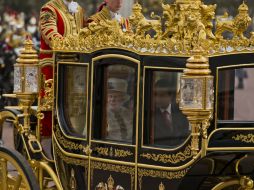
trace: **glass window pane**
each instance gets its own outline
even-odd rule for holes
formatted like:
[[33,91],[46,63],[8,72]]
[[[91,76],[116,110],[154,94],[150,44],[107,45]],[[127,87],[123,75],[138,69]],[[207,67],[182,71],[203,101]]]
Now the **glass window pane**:
[[64,111],[65,117],[68,127],[69,130],[73,133],[79,135],[86,136],[86,114],[87,86],[87,68],[86,66],[82,66],[72,65],[74,66],[67,65],[69,66],[65,66],[65,72],[64,101]]
[[221,120],[249,121],[254,121],[254,106],[253,108],[254,100],[253,98],[254,94],[254,87],[253,83],[254,79],[254,68],[236,68],[238,69],[221,70],[219,71],[218,88],[218,108],[217,106],[218,114],[218,119]]
[[166,71],[151,71],[146,73],[146,89],[145,98],[146,102],[145,109],[144,140],[144,144],[151,146],[159,146],[176,147],[182,144],[188,137],[190,133],[190,128],[189,123],[185,115],[180,111],[179,106],[177,100],[177,93],[179,89],[180,83],[180,72]]
[[132,67],[124,65],[110,65],[105,67],[104,72],[104,84],[103,105],[103,109],[104,109],[103,113],[102,132],[101,136],[103,140],[118,141],[128,143],[132,143],[134,134],[133,129],[135,126],[135,119],[134,99],[136,90],[135,73],[135,69]]

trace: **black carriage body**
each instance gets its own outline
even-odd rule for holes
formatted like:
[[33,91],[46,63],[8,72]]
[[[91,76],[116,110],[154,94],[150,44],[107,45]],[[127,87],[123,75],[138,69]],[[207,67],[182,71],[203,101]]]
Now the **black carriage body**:
[[[236,114],[237,108],[236,101],[240,101],[241,94],[237,95],[242,86],[237,86],[239,75],[235,73],[241,71],[247,72],[244,77],[252,78],[251,73],[254,66],[254,54],[250,53],[237,54],[209,57],[210,68],[214,77],[214,113],[208,135],[208,143],[205,157],[201,158],[199,154],[194,160],[191,149],[191,130],[182,131],[185,135],[179,135],[175,131],[176,137],[171,141],[157,141],[156,133],[158,133],[153,125],[156,112],[154,95],[157,81],[164,77],[174,80],[175,97],[177,101],[181,73],[185,68],[188,57],[172,55],[145,55],[119,49],[104,49],[89,54],[81,53],[56,52],[54,69],[55,77],[55,113],[53,131],[53,145],[57,171],[64,189],[71,189],[72,185],[76,185],[77,189],[99,189],[100,185],[114,183],[114,187],[122,187],[126,190],[142,189],[147,190],[156,190],[160,188],[171,189],[210,189],[227,176],[237,176],[235,165],[238,160],[249,154],[239,165],[241,175],[253,176],[253,168],[245,166],[252,162],[253,138],[254,116],[249,116],[246,120],[237,118]],[[105,101],[105,95],[108,91],[109,80],[114,82],[113,78],[127,79],[132,86],[127,88],[128,98],[128,103],[132,105],[131,119],[132,133],[130,140],[119,140],[120,137],[107,137],[109,125],[105,119],[105,115],[108,97]],[[173,119],[179,128],[184,124],[185,119],[181,114]],[[247,87],[242,88],[251,94]],[[72,116],[77,113],[83,113],[78,116]],[[71,77],[70,70],[76,78]],[[248,112],[245,108],[238,108],[242,110]],[[80,82],[80,87],[74,84]],[[75,129],[75,123],[80,126]],[[83,123],[79,121],[84,119]]]

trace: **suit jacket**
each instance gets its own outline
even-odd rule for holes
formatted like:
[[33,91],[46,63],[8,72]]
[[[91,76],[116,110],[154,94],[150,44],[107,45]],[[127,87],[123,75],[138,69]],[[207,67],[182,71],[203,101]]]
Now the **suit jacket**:
[[154,122],[154,144],[156,145],[175,146],[179,145],[185,141],[189,134],[189,124],[188,120],[184,114],[180,111],[178,106],[177,104],[173,104],[172,103],[171,108],[172,126],[170,127],[166,125],[165,119],[160,109],[161,108],[156,108]]

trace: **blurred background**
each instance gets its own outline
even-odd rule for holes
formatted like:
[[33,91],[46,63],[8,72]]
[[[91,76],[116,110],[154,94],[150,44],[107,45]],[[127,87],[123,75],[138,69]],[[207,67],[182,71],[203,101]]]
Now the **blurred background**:
[[[13,66],[21,48],[27,33],[31,33],[35,45],[38,51],[40,44],[40,35],[38,31],[38,20],[40,9],[48,0],[0,0],[0,108],[11,103],[5,101],[1,94],[6,93],[11,93],[13,86]],[[230,19],[237,15],[239,6],[244,0],[204,0],[205,4],[217,4],[216,16],[221,16],[227,11]],[[153,11],[158,15],[162,14],[161,0],[139,0],[137,1],[143,5],[143,10],[146,17],[149,18],[152,11]],[[86,10],[86,17],[96,12],[98,5],[104,0],[77,0],[80,5]],[[128,17],[131,13],[132,6],[135,0],[123,0],[123,6],[120,12],[123,16]],[[249,13],[252,18],[254,17],[254,0],[245,0],[245,2],[249,7]],[[173,3],[175,0],[162,0],[166,3]],[[254,30],[254,24],[252,24],[248,30]]]

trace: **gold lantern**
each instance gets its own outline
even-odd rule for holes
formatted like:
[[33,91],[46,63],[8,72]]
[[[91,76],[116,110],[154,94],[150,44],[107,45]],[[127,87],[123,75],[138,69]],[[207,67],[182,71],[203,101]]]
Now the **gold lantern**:
[[[208,58],[204,57],[201,50],[193,50],[193,56],[187,60],[187,64],[183,74],[181,77],[180,98],[180,108],[187,117],[191,125],[192,131],[191,136],[192,134],[192,149],[194,157],[199,153],[200,149],[200,144],[202,144],[202,151],[201,153],[204,157],[207,144],[207,130],[210,124],[210,120],[212,119],[213,112],[214,92],[213,81],[213,77],[209,68]],[[202,137],[202,143],[199,141]]]
[[19,56],[17,60],[17,62],[14,66],[14,93],[19,100],[19,107],[23,110],[24,122],[24,130],[29,130],[30,123],[30,119],[31,107],[34,101],[38,94],[39,88],[38,76],[39,76],[39,64],[38,56],[36,51],[33,47],[33,43],[31,39],[27,39],[24,44],[24,48]]

